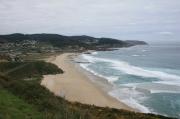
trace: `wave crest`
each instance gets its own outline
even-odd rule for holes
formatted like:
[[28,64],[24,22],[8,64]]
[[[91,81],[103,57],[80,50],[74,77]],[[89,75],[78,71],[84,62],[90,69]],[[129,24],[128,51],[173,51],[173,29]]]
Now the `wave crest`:
[[83,55],[83,58],[87,60],[92,63],[101,62],[106,62],[110,64],[111,68],[113,68],[122,72],[125,73],[132,75],[144,77],[157,78],[163,80],[180,80],[180,76],[174,74],[170,74],[165,72],[152,70],[148,70],[141,67],[134,66],[128,63],[128,62],[113,60],[111,59],[99,58],[92,56],[87,55]]

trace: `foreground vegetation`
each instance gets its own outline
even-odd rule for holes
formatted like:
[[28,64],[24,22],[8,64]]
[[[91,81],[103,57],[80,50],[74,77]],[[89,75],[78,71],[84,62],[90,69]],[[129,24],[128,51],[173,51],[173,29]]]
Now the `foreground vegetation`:
[[26,118],[42,119],[43,117],[42,113],[41,113],[33,106],[25,102],[25,101],[14,95],[8,91],[1,88],[0,93],[0,119],[28,119]]
[[56,97],[53,93],[50,92],[45,88],[40,85],[40,80],[41,82],[42,75],[50,74],[63,73],[63,71],[56,66],[52,64],[41,61],[33,61],[29,62],[4,62],[0,63],[0,119],[58,119],[168,119],[167,117],[159,116],[160,115],[147,114],[137,113],[124,110],[113,109],[106,107],[104,108],[91,105],[86,105],[78,103],[74,103],[66,101],[65,99],[60,97]]

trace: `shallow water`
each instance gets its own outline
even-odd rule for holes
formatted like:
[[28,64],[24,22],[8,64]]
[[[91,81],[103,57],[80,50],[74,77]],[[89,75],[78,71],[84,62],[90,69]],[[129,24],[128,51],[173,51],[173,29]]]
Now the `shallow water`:
[[176,117],[180,118],[180,46],[136,46],[134,47],[126,48],[122,48],[118,50],[112,51],[103,51],[95,52],[91,54],[84,54],[79,57],[91,63],[86,64],[79,64],[84,68],[94,74],[104,78],[114,85],[114,89],[107,93],[120,100],[128,105],[136,108],[143,112],[147,113],[149,112],[156,113],[164,115]]

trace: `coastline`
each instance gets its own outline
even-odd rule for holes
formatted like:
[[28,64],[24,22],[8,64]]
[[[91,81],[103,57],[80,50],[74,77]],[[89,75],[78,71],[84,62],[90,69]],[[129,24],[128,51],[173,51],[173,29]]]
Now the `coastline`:
[[113,108],[122,109],[133,111],[138,111],[135,109],[133,109],[116,99],[110,96],[103,88],[91,80],[90,78],[95,78],[101,80],[100,78],[96,76],[92,76],[81,68],[78,63],[73,62],[75,57],[79,54],[77,53],[63,53],[63,54],[55,56],[53,56],[45,61],[50,62],[56,65],[60,68],[62,68],[64,72],[63,74],[51,75],[45,75],[43,81],[42,79],[41,85],[45,86],[47,88],[56,95],[59,96],[63,97],[68,100],[72,102],[79,102],[83,104],[87,104],[94,105],[102,107],[109,107]]

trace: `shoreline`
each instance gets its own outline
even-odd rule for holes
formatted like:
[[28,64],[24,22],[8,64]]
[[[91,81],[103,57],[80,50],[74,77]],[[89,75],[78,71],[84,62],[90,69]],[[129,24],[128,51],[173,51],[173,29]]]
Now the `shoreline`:
[[[103,80],[99,77],[94,75],[80,67],[78,63],[74,62],[74,58],[78,56],[78,53],[64,53],[56,56],[52,56],[48,59],[46,61],[52,63],[56,65],[64,71],[64,73],[63,74],[51,75],[45,75],[42,81],[41,80],[41,85],[45,86],[47,88],[56,95],[59,96],[63,97],[69,101],[74,102],[78,102],[83,104],[87,104],[94,105],[102,107],[108,107],[112,108],[123,109],[133,111],[139,111],[137,110],[132,108],[121,102],[115,98],[109,95],[105,90],[109,90],[107,89],[103,89],[103,86],[100,86],[101,83],[96,84],[96,81],[91,81],[93,80],[89,78],[95,78],[99,80]],[[102,82],[105,83],[107,82]]]

